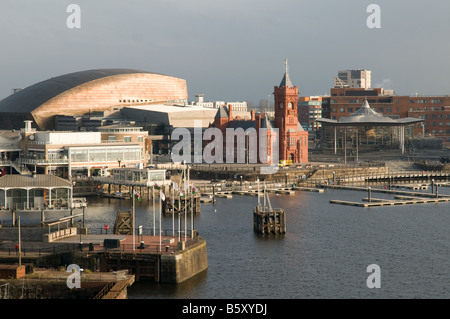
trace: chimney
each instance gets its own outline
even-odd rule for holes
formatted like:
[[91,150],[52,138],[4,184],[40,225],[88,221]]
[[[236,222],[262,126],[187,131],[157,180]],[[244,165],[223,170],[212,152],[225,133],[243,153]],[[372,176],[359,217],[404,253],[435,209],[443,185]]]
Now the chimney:
[[254,121],[256,120],[255,114],[255,110],[251,110],[251,120]]
[[231,121],[233,119],[232,112],[232,106],[230,103],[228,107],[229,111],[229,120]]

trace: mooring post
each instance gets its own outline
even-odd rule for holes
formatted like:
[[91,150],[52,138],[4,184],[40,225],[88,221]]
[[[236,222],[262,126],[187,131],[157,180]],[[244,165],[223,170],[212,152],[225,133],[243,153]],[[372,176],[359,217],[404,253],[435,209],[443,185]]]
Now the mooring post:
[[437,199],[438,197],[438,185],[436,182],[435,189],[435,193]]
[[368,202],[371,203],[371,188],[369,185],[368,190]]
[[434,190],[434,179],[432,179],[431,182],[431,194],[433,194]]

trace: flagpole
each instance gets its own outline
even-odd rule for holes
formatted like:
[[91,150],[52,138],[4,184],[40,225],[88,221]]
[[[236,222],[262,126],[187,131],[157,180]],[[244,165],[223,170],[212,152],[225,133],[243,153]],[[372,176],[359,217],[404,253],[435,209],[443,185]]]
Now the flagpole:
[[153,235],[156,236],[156,229],[155,214],[156,214],[155,211],[155,197],[154,190],[154,186],[153,184],[152,191],[153,207]]
[[161,215],[162,207],[162,190],[160,190],[159,203],[159,247],[161,252],[161,241],[162,243],[161,236],[161,217],[162,213]]
[[132,211],[133,217],[132,215],[133,221],[133,230],[132,228],[133,234],[133,251],[135,251],[135,192],[137,191],[133,190],[132,199]]
[[[185,236],[185,241],[187,241],[187,194],[186,193],[185,195],[185,221],[184,219],[185,223],[185,234],[184,238]],[[185,194],[186,192],[187,193],[188,188],[187,190],[186,185],[185,183],[185,185]]]
[[194,188],[192,184],[191,186],[191,239],[193,239],[193,213],[194,213],[193,209],[194,203],[193,188]]
[[[178,210],[178,240],[181,241],[181,189],[180,189],[179,193]],[[179,186],[181,187],[181,185]]]
[[174,224],[175,226],[174,217],[175,212],[174,203],[174,184],[172,184],[172,223],[173,233],[173,237],[175,237],[175,231]]

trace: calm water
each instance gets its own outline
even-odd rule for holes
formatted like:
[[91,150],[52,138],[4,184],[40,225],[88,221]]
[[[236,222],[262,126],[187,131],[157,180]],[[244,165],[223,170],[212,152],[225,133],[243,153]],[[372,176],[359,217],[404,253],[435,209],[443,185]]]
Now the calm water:
[[[284,298],[450,298],[450,203],[411,205],[394,207],[362,208],[329,204],[329,200],[336,199],[361,201],[367,194],[363,192],[332,190],[322,193],[297,192],[293,195],[271,195],[272,207],[283,207],[287,213],[287,235],[275,237],[262,237],[253,232],[252,210],[256,204],[256,197],[235,196],[231,199],[217,199],[216,204],[202,204],[202,213],[195,217],[195,227],[207,242],[209,270],[180,285],[145,283],[135,283],[129,290],[129,298],[243,298]],[[91,198],[86,213],[86,220],[89,227],[101,228],[105,223],[113,226],[117,209],[129,209],[129,201]],[[152,202],[143,201],[137,204],[136,225],[143,225],[144,230],[153,227]],[[381,289],[367,289],[366,281],[369,274],[365,270],[369,264],[378,264],[381,269]],[[163,228],[172,228],[172,216],[164,216]],[[393,198],[388,195],[373,193],[373,197]],[[440,193],[450,194],[450,188],[441,188]]]

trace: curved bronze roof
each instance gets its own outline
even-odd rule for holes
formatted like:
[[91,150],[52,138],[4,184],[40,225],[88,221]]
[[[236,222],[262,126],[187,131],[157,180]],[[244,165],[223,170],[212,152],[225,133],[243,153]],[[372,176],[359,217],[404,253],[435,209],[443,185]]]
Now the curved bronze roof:
[[62,93],[73,88],[85,83],[102,78],[118,75],[125,74],[141,73],[158,74],[156,73],[131,69],[96,69],[94,70],[80,71],[59,76],[37,83],[7,97],[0,101],[0,112],[29,113],[44,103]]

